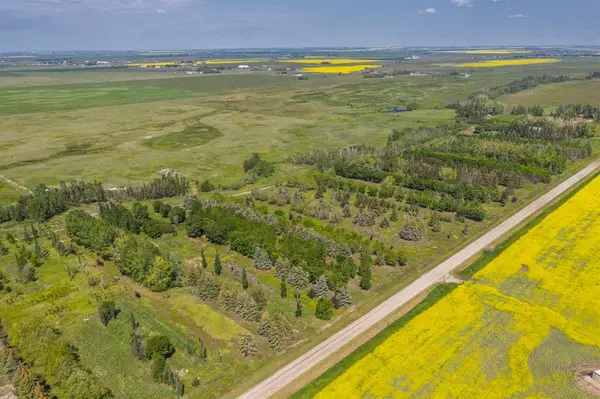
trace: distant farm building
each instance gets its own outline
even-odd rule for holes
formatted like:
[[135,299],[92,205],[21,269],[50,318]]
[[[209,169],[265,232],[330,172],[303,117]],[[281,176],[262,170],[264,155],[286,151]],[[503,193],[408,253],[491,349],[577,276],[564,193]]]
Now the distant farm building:
[[250,66],[248,65],[239,65],[238,68],[241,69],[250,69]]

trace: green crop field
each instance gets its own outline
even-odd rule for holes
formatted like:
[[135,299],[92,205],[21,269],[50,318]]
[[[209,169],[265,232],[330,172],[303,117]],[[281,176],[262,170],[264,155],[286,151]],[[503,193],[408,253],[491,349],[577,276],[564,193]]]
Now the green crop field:
[[[235,63],[201,76],[191,65],[165,69],[122,67],[112,69],[27,66],[26,58],[0,71],[0,322],[19,360],[46,381],[56,397],[75,397],[76,388],[89,384],[88,397],[101,398],[100,388],[109,388],[115,398],[234,397],[362,315],[450,255],[589,162],[600,147],[593,122],[588,124],[584,135],[549,122],[550,130],[565,137],[529,138],[538,119],[508,115],[513,104],[555,106],[564,103],[598,103],[592,90],[599,81],[582,79],[599,66],[595,59],[564,58],[561,63],[476,70],[455,67],[475,57],[455,54],[424,54],[420,60],[403,60],[411,53],[378,52],[384,76],[304,74],[301,80],[293,62],[266,61],[258,70],[238,71]],[[485,107],[506,104],[506,110],[488,109],[471,116],[469,96],[531,76],[539,77],[569,75],[570,82],[548,84],[483,101]],[[160,357],[148,347],[157,336],[165,336],[176,351]],[[497,134],[510,120],[524,128],[517,137]],[[72,378],[60,377],[53,358],[66,362]],[[375,54],[348,54],[339,57],[371,57]],[[112,300],[116,310],[105,320]]]

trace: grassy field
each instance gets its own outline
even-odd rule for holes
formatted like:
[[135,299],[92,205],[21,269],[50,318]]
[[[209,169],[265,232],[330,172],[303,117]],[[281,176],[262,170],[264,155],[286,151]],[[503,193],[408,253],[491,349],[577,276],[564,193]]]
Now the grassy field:
[[169,78],[174,78],[173,72],[162,70],[145,70],[126,68],[100,68],[91,70],[82,68],[76,69],[55,68],[43,67],[24,69],[26,68],[13,67],[0,70],[0,88],[39,86],[42,85],[54,85],[75,84],[124,81]]
[[588,250],[598,245],[598,212],[595,202],[600,191],[600,178],[596,178],[559,208],[475,274],[472,280],[459,287],[391,335],[387,333],[375,342],[379,345],[363,356],[343,362],[347,368],[333,379],[324,377],[327,384],[317,382],[296,397],[330,397],[342,394],[351,397],[384,397],[392,393],[398,397],[523,397],[540,396],[553,398],[576,397],[591,397],[578,387],[584,372],[600,365],[600,342],[593,332],[600,317],[594,308],[587,305],[590,292],[596,289],[591,276],[597,274],[599,265]]
[[600,81],[596,80],[565,82],[557,84],[538,87],[534,89],[524,91],[500,97],[500,101],[508,104],[529,106],[537,104],[555,107],[565,104],[574,104],[578,103],[600,105]]
[[18,191],[11,185],[0,179],[0,204],[5,205],[15,202],[19,197],[23,193]]
[[[209,76],[138,80],[139,72],[129,81],[10,88],[0,89],[0,169],[11,179],[30,188],[39,183],[55,184],[64,179],[98,179],[113,185],[148,179],[164,168],[170,168],[193,179],[218,179],[226,184],[242,179],[241,160],[253,152],[259,152],[271,160],[280,161],[298,151],[361,143],[380,145],[394,128],[452,122],[452,111],[432,109],[466,97],[475,90],[507,82],[527,75],[583,73],[594,66],[588,62],[565,61],[557,64],[478,72],[470,78],[432,76],[385,79],[364,79],[359,76],[314,77],[307,81],[295,81],[289,77],[260,72],[249,74],[232,73]],[[380,111],[417,102],[420,109],[411,113],[391,114]],[[47,72],[75,81],[81,80],[82,71],[70,72]],[[408,68],[402,64],[393,64],[387,68]],[[420,64],[410,64],[411,68],[432,67]],[[95,76],[101,73],[94,70],[89,72]]]

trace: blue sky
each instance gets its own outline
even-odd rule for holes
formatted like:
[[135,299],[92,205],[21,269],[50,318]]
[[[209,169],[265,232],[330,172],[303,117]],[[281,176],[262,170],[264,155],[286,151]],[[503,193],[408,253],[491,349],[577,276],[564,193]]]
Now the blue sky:
[[251,0],[0,0],[0,51],[77,50],[112,49],[149,49],[336,46],[455,46],[600,44],[600,0],[303,0],[299,1]]

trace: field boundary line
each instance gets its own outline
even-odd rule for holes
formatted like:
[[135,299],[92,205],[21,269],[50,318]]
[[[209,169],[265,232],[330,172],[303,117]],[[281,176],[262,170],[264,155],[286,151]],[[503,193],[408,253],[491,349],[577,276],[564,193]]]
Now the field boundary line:
[[2,179],[9,184],[21,191],[24,191],[30,194],[34,193],[33,192],[27,188],[10,179],[6,176],[4,174],[0,174],[0,178]]
[[238,399],[263,399],[272,396],[295,379],[341,348],[347,343],[366,331],[400,307],[405,304],[425,290],[443,280],[446,275],[483,250],[490,244],[503,236],[549,203],[596,171],[600,166],[600,159],[597,159],[549,191],[533,201],[500,224],[414,281],[409,285],[343,329],[288,364],[272,375],[238,397]]

